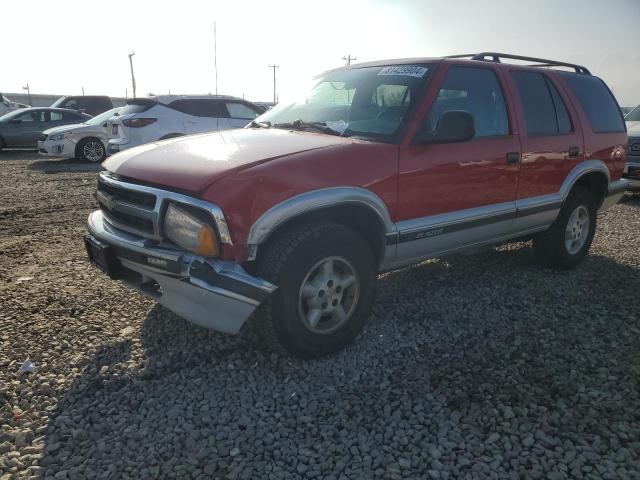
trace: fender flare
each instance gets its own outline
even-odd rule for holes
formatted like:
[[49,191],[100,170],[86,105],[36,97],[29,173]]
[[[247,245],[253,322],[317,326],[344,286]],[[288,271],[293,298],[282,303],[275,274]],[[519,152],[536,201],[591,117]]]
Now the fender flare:
[[396,228],[391,219],[387,206],[378,195],[364,188],[343,186],[344,187],[331,187],[305,192],[285,200],[275,205],[262,214],[251,227],[247,239],[247,245],[258,245],[262,243],[279,227],[293,218],[319,209],[350,204],[358,204],[371,209],[379,218],[387,234],[396,232]]
[[601,160],[597,160],[588,160],[580,163],[571,170],[565,179],[559,191],[563,203],[565,202],[570,192],[581,177],[594,172],[604,174],[607,180],[607,188],[610,182],[611,178],[609,169],[605,163]]

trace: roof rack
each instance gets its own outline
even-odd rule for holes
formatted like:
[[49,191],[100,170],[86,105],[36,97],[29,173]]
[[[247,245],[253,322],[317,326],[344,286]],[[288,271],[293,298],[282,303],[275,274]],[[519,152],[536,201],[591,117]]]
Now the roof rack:
[[487,61],[498,63],[501,63],[501,59],[512,59],[536,63],[524,66],[533,67],[552,67],[557,66],[573,68],[576,73],[591,75],[590,71],[585,67],[580,65],[546,59],[509,54],[493,52],[480,52],[482,53],[462,54],[448,56],[444,58],[468,58],[472,60]]

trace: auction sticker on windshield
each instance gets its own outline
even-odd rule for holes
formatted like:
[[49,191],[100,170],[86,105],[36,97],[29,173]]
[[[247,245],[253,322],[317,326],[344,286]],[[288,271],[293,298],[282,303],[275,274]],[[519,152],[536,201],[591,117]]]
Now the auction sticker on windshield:
[[419,78],[424,76],[427,72],[428,68],[420,66],[408,65],[402,66],[391,66],[385,67],[376,75],[395,75],[417,77]]

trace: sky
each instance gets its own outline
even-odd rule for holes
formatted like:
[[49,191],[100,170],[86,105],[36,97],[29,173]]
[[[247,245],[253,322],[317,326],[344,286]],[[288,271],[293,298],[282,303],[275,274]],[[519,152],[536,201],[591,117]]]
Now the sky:
[[267,65],[277,64],[277,89],[280,99],[306,84],[314,74],[346,63],[341,58],[349,54],[358,62],[391,58],[434,56],[483,51],[497,51],[581,63],[607,82],[623,107],[640,104],[640,0],[323,0],[319,1],[299,0],[182,0],[178,2],[124,0],[1,0],[0,43],[3,47],[0,68],[0,92],[20,92],[28,82],[32,93],[71,94],[104,94],[116,96],[132,95],[128,55],[132,50],[138,95],[215,93],[214,44],[214,21],[217,28],[218,93],[234,95],[256,101],[271,101],[273,96],[273,71]]

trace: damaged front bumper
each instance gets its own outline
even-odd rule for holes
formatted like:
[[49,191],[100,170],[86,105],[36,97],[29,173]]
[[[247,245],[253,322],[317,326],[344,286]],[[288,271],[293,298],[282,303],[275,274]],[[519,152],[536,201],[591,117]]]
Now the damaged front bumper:
[[233,262],[207,259],[182,251],[166,247],[115,228],[105,221],[102,211],[98,210],[90,214],[88,221],[89,234],[84,238],[89,258],[112,278],[121,280],[180,316],[198,325],[231,334],[236,334],[250,315],[277,287],[270,283],[250,275],[240,266]]

